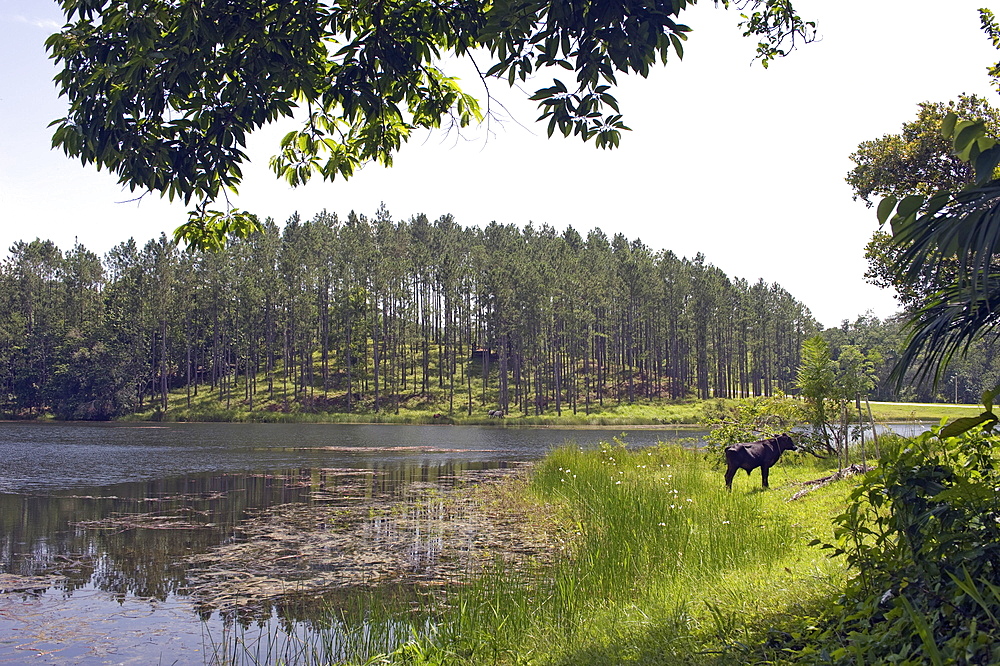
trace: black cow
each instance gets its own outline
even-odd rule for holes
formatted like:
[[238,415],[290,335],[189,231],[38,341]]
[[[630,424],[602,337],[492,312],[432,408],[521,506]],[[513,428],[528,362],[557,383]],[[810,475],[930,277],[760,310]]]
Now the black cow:
[[725,455],[727,466],[725,477],[727,488],[731,490],[732,481],[738,469],[743,469],[747,471],[748,477],[753,469],[760,467],[763,488],[768,488],[768,476],[770,467],[776,464],[782,453],[787,450],[793,451],[798,450],[791,438],[786,432],[775,437],[750,443],[741,443],[730,446],[725,449]]

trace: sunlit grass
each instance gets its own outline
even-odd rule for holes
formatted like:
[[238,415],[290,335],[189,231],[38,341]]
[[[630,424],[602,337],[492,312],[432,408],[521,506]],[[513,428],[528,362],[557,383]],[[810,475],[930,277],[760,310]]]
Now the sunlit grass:
[[949,419],[967,416],[974,416],[983,411],[983,405],[951,404],[926,404],[906,403],[872,402],[871,407],[875,421],[888,422],[922,421],[936,423],[943,418]]
[[[460,633],[449,649],[469,663],[505,654],[511,664],[523,659],[539,663],[728,663],[746,638],[763,630],[759,622],[805,600],[831,592],[841,568],[807,543],[816,536],[829,537],[829,517],[841,507],[843,489],[825,489],[794,507],[785,502],[794,490],[781,485],[825,474],[822,467],[806,460],[792,473],[782,467],[774,469],[773,492],[761,492],[754,487],[725,492],[721,471],[698,454],[668,446],[636,452],[609,445],[597,453],[568,448],[555,451],[538,466],[531,488],[540,498],[565,504],[579,534],[569,557],[539,579],[514,587],[498,575],[499,590],[490,586],[490,596],[476,598],[481,606],[466,602],[462,623],[476,627],[479,640]],[[515,588],[512,597],[503,592]]]
[[[474,377],[471,414],[466,390],[458,391],[451,400],[448,391],[434,383],[425,393],[417,391],[412,383],[399,399],[383,395],[377,409],[372,395],[367,393],[347,411],[345,390],[333,388],[325,390],[319,385],[308,387],[297,394],[281,380],[273,383],[273,391],[267,391],[266,377],[260,375],[252,401],[246,398],[246,383],[243,377],[227,391],[201,384],[197,393],[181,387],[168,393],[168,410],[162,414],[155,398],[136,414],[124,418],[128,420],[295,423],[307,422],[490,425],[497,427],[540,426],[582,427],[635,425],[662,426],[703,423],[705,400],[639,400],[632,402],[605,399],[603,405],[594,399],[588,407],[581,401],[574,407],[567,401],[558,412],[552,402],[540,416],[531,409],[527,415],[513,405],[504,419],[491,419],[487,412],[497,407],[495,386],[483,393],[481,377]],[[941,419],[978,414],[982,406],[967,405],[889,403],[870,403],[877,422],[936,421]]]
[[[343,642],[320,629],[300,638],[309,647],[305,663],[323,663],[322,645],[342,646],[326,656],[331,662],[347,657],[351,664],[739,664],[774,626],[805,615],[840,589],[844,565],[808,543],[813,539],[831,540],[831,517],[842,509],[850,480],[825,486],[796,501],[788,501],[804,481],[828,475],[832,464],[809,457],[789,456],[771,471],[771,491],[761,491],[759,474],[739,477],[732,492],[726,492],[721,467],[703,454],[668,445],[633,451],[612,443],[597,450],[558,448],[536,466],[528,484],[509,489],[511,500],[550,508],[537,513],[559,521],[565,540],[555,564],[513,569],[502,564],[499,552],[496,565],[437,596],[430,619],[411,626],[409,632],[393,631],[394,649],[360,643],[345,652]],[[362,617],[376,629],[409,617],[407,609],[372,604]]]
[[135,414],[127,416],[123,420],[289,423],[319,422],[328,423],[387,423],[412,424],[491,425],[498,427],[541,426],[599,426],[697,424],[702,419],[702,403],[698,401],[651,401],[624,403],[607,400],[603,407],[595,401],[588,412],[579,403],[575,412],[568,403],[558,412],[552,404],[542,415],[536,415],[532,409],[527,416],[514,405],[504,419],[489,418],[488,412],[498,406],[490,396],[483,404],[481,386],[474,388],[474,400],[470,415],[466,395],[451,402],[445,389],[433,388],[424,395],[409,392],[404,400],[382,397],[377,410],[370,394],[353,404],[350,412],[346,410],[345,390],[314,390],[310,398],[301,401],[280,385],[276,385],[273,395],[260,389],[251,403],[238,386],[228,398],[217,389],[202,385],[196,395],[185,388],[173,390],[168,395],[168,410],[162,413],[155,400]]

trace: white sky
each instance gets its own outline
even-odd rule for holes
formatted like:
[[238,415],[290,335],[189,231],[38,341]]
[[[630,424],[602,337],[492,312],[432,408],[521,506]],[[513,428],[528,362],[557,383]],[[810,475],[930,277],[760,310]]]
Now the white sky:
[[[389,170],[370,165],[348,182],[314,182],[303,188],[289,189],[270,172],[266,163],[287,127],[266,128],[250,139],[251,158],[236,206],[282,222],[297,210],[306,219],[324,209],[345,216],[351,209],[372,216],[382,201],[397,220],[423,212],[432,219],[450,212],[463,225],[547,223],[561,229],[570,224],[583,233],[596,226],[687,257],[699,252],[731,276],[779,283],[810,308],[823,325],[832,326],[870,310],[882,318],[897,310],[890,294],[864,283],[864,246],[876,226],[875,213],[853,200],[844,179],[856,144],[895,131],[915,114],[918,101],[946,101],[964,92],[993,96],[985,68],[1000,57],[980,29],[976,10],[985,0],[795,0],[801,15],[818,22],[822,41],[803,47],[766,70],[751,62],[756,43],[739,35],[736,11],[725,11],[705,0],[681,16],[693,29],[684,58],[657,70],[649,79],[625,79],[617,93],[630,131],[617,151],[601,151],[576,139],[546,138],[533,104],[499,84],[493,88],[517,121],[460,138],[435,135],[413,139]],[[68,250],[75,238],[99,255],[131,236],[142,242],[183,223],[186,208],[149,195],[140,203],[116,203],[132,197],[114,178],[50,150],[48,123],[66,112],[50,80],[56,71],[44,53],[44,39],[64,22],[56,3],[48,0],[0,0],[0,251],[18,240],[49,239]],[[472,78],[464,78],[469,90],[478,90]]]

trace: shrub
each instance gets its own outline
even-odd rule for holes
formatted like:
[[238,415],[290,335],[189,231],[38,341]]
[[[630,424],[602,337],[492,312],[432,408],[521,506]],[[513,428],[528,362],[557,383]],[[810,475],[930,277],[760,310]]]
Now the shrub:
[[1000,621],[1000,474],[996,452],[1000,438],[979,431],[944,440],[929,432],[915,439],[888,439],[878,468],[869,472],[853,492],[845,512],[835,520],[835,543],[823,545],[846,558],[852,576],[843,597],[834,604],[820,627],[786,643],[783,653],[803,662],[849,664],[859,663],[930,664],[959,663],[1000,664]]
[[703,421],[710,426],[710,431],[705,440],[710,455],[717,458],[726,447],[736,443],[755,441],[776,435],[789,430],[794,426],[805,421],[801,404],[787,398],[781,393],[775,396],[753,397],[730,401],[717,400],[706,402],[703,408]]

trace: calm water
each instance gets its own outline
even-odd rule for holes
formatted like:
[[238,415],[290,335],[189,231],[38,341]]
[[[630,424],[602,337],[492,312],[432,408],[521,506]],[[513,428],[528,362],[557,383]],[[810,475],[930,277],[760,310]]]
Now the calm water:
[[673,428],[627,430],[550,429],[432,426],[304,424],[177,424],[157,425],[0,423],[0,493],[17,493],[112,485],[118,483],[194,475],[242,473],[312,467],[366,469],[404,468],[474,462],[487,464],[538,459],[551,448],[570,441],[588,447],[626,431],[628,444],[642,446],[677,437],[701,437],[705,431]]
[[210,664],[205,633],[218,637],[226,624],[213,608],[187,594],[191,557],[241,540],[246,521],[276,507],[340,498],[356,504],[405,495],[407,488],[452,484],[470,472],[500,468],[539,458],[551,448],[569,442],[589,447],[627,431],[626,441],[635,447],[704,433],[688,429],[580,430],[429,426],[293,424],[177,424],[157,425],[0,423],[0,664],[40,663],[67,664]]

